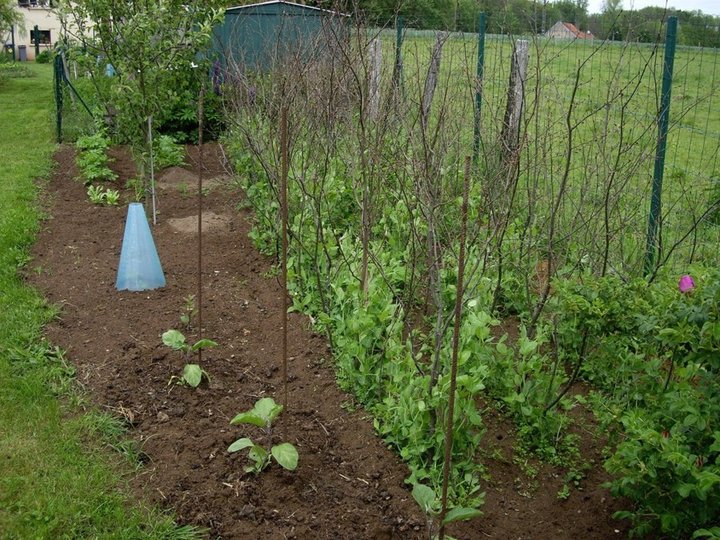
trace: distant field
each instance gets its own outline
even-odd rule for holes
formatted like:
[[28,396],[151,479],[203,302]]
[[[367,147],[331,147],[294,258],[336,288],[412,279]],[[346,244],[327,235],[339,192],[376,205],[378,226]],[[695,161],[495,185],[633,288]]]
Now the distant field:
[[[658,130],[656,120],[660,106],[664,45],[523,38],[529,40],[529,61],[521,138],[518,209],[531,200],[538,206],[532,220],[540,232],[546,225],[544,210],[552,200],[568,159],[568,114],[578,69],[577,86],[569,122],[573,130],[567,194],[561,221],[565,236],[579,241],[585,256],[595,250],[592,246],[610,228],[615,265],[637,270],[643,253]],[[663,253],[684,236],[720,196],[720,50],[678,46],[675,57],[663,198]],[[433,107],[433,119],[443,115],[442,128],[453,141],[457,155],[471,152],[474,90],[477,59],[477,35],[452,33],[442,52],[442,64]],[[507,96],[513,40],[504,36],[486,36],[482,106],[482,154],[480,174],[492,176],[492,158],[498,151]],[[404,87],[412,111],[420,103],[435,35],[432,31],[407,31],[403,47]],[[714,260],[720,234],[720,227],[702,224],[675,250],[667,263],[679,269],[691,262]],[[389,84],[395,51],[395,32],[387,29],[381,33],[385,84]],[[606,195],[612,206],[606,228],[604,206]],[[525,222],[526,216],[520,210],[517,217]]]

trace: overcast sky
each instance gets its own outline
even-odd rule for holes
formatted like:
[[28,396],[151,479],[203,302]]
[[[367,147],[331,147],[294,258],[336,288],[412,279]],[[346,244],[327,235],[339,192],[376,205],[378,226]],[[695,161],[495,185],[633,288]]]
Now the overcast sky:
[[[720,0],[668,0],[667,6],[689,11],[695,10],[699,10],[707,14],[720,15]],[[665,7],[665,0],[622,0],[623,9],[641,9],[648,6],[654,6]],[[588,9],[589,13],[598,13],[602,11],[603,0],[589,0],[589,4]]]

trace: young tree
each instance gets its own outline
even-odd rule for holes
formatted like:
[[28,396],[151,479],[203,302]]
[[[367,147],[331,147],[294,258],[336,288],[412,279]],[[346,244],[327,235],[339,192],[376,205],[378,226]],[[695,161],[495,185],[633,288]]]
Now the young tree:
[[14,9],[15,2],[12,0],[0,0],[0,30],[4,30],[8,29],[13,25],[22,23],[23,19],[19,12]]
[[114,113],[117,132],[140,151],[140,175],[146,177],[145,154],[152,131],[147,128],[153,117],[163,114],[173,101],[179,75],[194,70],[200,74],[208,73],[201,64],[201,54],[209,44],[212,28],[222,15],[217,1],[191,0],[157,0],[118,2],[111,0],[61,0],[59,9],[67,33],[82,45],[104,74],[106,65],[110,65],[115,76],[108,92],[102,99]]

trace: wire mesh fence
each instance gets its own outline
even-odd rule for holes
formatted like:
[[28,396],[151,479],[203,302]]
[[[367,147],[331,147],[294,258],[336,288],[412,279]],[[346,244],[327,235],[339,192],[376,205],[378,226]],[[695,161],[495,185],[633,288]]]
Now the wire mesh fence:
[[[511,215],[521,229],[527,250],[559,255],[565,264],[586,266],[600,272],[615,271],[623,275],[637,275],[643,272],[650,201],[657,150],[664,60],[664,34],[659,34],[655,43],[618,42],[589,39],[562,40],[537,36],[521,37],[484,35],[484,74],[481,83],[482,109],[480,181],[491,185],[491,191],[501,192],[508,187],[495,177],[492,155],[502,153],[501,140],[507,107],[512,53],[522,39],[528,42],[529,54],[527,72],[523,84],[523,104],[518,162],[518,190]],[[720,49],[678,46],[675,51],[664,172],[664,180],[657,250],[650,273],[666,264],[678,271],[694,262],[715,260],[720,233],[718,159],[720,152]],[[444,49],[441,81],[452,94],[452,114],[464,117],[464,140],[471,136],[478,39],[477,33],[448,33]],[[404,75],[410,100],[421,97],[435,31],[405,30],[403,48]],[[395,36],[390,28],[378,33],[389,49]],[[546,238],[551,222],[556,230],[553,239]]]
[[87,72],[76,62],[68,60],[64,54],[60,53],[54,57],[54,89],[56,132],[57,142],[70,142],[76,140],[79,136],[93,132],[96,124],[96,116],[100,113],[92,110],[93,102],[88,100],[95,95],[92,80]]

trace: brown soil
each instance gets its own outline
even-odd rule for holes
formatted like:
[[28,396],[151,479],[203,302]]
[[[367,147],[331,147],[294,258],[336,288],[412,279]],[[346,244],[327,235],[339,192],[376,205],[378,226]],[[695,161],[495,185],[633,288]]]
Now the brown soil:
[[[175,511],[180,522],[208,527],[212,538],[403,538],[423,538],[425,522],[403,481],[409,475],[406,466],[375,435],[367,413],[347,406],[353,400],[337,388],[329,349],[324,339],[312,333],[306,318],[292,313],[289,323],[289,407],[275,425],[273,442],[288,441],[299,447],[300,463],[296,472],[288,472],[274,465],[258,476],[244,474],[245,453],[229,454],[225,450],[236,439],[245,435],[267,444],[257,428],[228,425],[231,418],[265,395],[282,402],[283,390],[279,366],[282,339],[280,286],[270,271],[273,261],[255,252],[248,237],[250,213],[237,204],[243,196],[226,181],[215,184],[203,198],[203,207],[222,221],[222,226],[207,229],[203,237],[203,336],[217,340],[219,347],[203,352],[202,365],[212,378],[196,389],[167,383],[173,375],[180,375],[185,359],[161,345],[161,334],[169,328],[181,328],[191,340],[198,338],[198,328],[182,329],[179,320],[187,296],[197,293],[196,198],[176,190],[160,191],[158,223],[152,230],[168,284],[162,289],[140,293],[118,292],[114,287],[126,209],[91,206],[76,176],[73,149],[63,146],[56,155],[58,165],[49,186],[49,215],[34,250],[35,257],[29,277],[61,311],[60,318],[46,329],[50,341],[66,349],[78,369],[78,377],[96,403],[123,416],[149,461],[132,483],[140,497]],[[626,538],[626,528],[609,517],[616,507],[600,485],[606,478],[596,464],[579,490],[573,489],[567,501],[556,497],[563,481],[559,470],[543,466],[532,480],[511,461],[511,429],[505,420],[488,412],[487,446],[482,452],[489,476],[485,517],[450,528],[449,532],[461,539],[492,538]],[[119,174],[118,189],[136,173],[126,150],[113,149],[114,168]],[[219,147],[208,146],[205,156],[209,164],[203,178],[220,178],[225,175]],[[189,148],[189,165],[176,175],[197,176],[197,149]],[[599,446],[586,436],[583,448],[587,459],[598,459]],[[188,220],[187,230],[173,227],[173,220]],[[160,182],[179,184],[167,171]]]
[[[206,232],[220,234],[223,232],[232,232],[233,226],[233,222],[231,217],[224,215],[218,215],[213,212],[203,212],[202,219],[202,225],[203,237]],[[198,228],[198,216],[195,214],[190,216],[182,218],[171,218],[167,220],[168,224],[174,231],[185,234],[189,234],[197,236]]]

